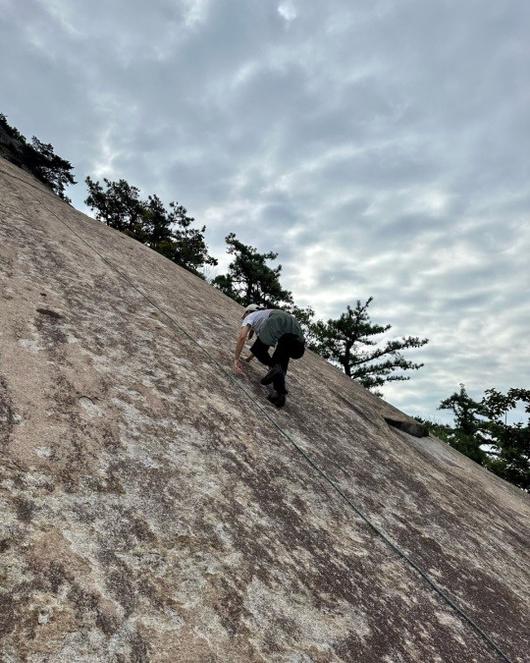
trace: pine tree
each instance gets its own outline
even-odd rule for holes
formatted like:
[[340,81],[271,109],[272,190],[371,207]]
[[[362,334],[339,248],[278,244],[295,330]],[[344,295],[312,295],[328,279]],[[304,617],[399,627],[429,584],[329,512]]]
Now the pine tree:
[[482,437],[489,446],[487,452],[489,458],[487,464],[488,469],[525,490],[530,490],[530,415],[525,423],[519,422],[512,424],[508,424],[508,416],[511,410],[515,409],[519,402],[525,405],[525,413],[530,414],[530,390],[518,388],[510,388],[505,395],[493,388],[486,390],[481,402],[481,413],[484,418],[480,425],[480,432]]
[[115,229],[125,233],[143,243],[147,241],[147,235],[146,211],[140,197],[138,188],[130,185],[123,179],[114,182],[104,178],[105,189],[98,181],[94,181],[88,176],[85,181],[88,188],[88,195],[84,202],[96,213],[96,219]]
[[454,426],[445,431],[438,431],[442,438],[459,451],[480,464],[485,465],[487,460],[487,454],[480,446],[486,442],[481,433],[479,416],[482,412],[481,404],[470,397],[462,383],[459,390],[441,402],[438,409],[452,410],[454,418]]
[[205,265],[217,265],[217,260],[209,255],[204,235],[206,227],[194,228],[195,219],[189,215],[184,207],[175,202],[170,202],[168,210],[157,195],[149,195],[147,200],[141,200],[139,188],[129,185],[125,180],[111,181],[105,178],[103,187],[99,182],[87,177],[86,182],[89,194],[84,202],[96,212],[96,218],[109,226],[127,234],[165,256],[177,264],[202,277],[201,271]]
[[55,154],[53,146],[48,143],[41,142],[37,137],[33,136],[31,145],[27,140],[15,127],[10,126],[5,115],[0,114],[0,151],[0,155],[7,159],[16,165],[30,172],[59,196],[63,200],[70,202],[69,198],[65,195],[65,190],[68,185],[76,183],[72,173],[73,167],[69,162]]
[[313,347],[317,352],[326,358],[341,365],[346,375],[357,380],[366,387],[373,390],[388,382],[407,380],[411,378],[395,371],[419,370],[424,364],[409,361],[401,354],[402,350],[422,347],[428,343],[428,339],[410,336],[387,341],[382,344],[376,337],[390,330],[391,324],[382,325],[372,322],[367,309],[373,300],[371,296],[366,302],[357,301],[355,308],[348,306],[346,312],[336,319],[330,319],[326,322],[318,321],[312,325],[312,332],[314,336]]
[[292,293],[282,288],[279,280],[283,266],[271,267],[266,262],[276,260],[278,254],[274,252],[259,253],[257,249],[238,240],[234,233],[230,233],[225,239],[228,246],[227,253],[233,256],[233,260],[229,265],[227,274],[217,276],[212,282],[213,285],[244,306],[253,303],[266,307],[288,307],[293,305]]
[[530,492],[530,416],[526,423],[520,421],[512,424],[508,424],[508,417],[520,402],[524,404],[526,413],[530,414],[530,390],[518,388],[510,388],[505,395],[494,388],[486,389],[480,402],[471,398],[461,383],[460,390],[441,402],[438,409],[452,410],[454,417],[453,425],[442,425],[420,420],[427,425],[432,433],[472,459],[504,479],[525,490]]

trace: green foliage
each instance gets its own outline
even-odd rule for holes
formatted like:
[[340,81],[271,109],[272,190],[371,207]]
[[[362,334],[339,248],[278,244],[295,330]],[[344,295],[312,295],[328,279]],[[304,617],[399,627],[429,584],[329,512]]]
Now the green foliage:
[[460,392],[456,392],[448,398],[444,399],[440,404],[439,409],[453,410],[455,420],[456,428],[465,435],[472,436],[476,434],[478,430],[477,415],[481,410],[481,406],[468,395],[463,384],[460,384]]
[[27,164],[32,171],[40,180],[46,184],[61,198],[67,202],[71,202],[69,198],[65,196],[65,190],[68,185],[76,183],[71,172],[73,168],[71,164],[54,153],[54,149],[52,145],[43,143],[38,138],[32,137],[32,147],[28,151]]
[[530,416],[526,423],[519,422],[508,425],[508,415],[522,402],[525,406],[525,412],[530,414],[530,390],[515,388],[510,389],[504,394],[493,388],[485,390],[484,395],[480,401],[476,401],[469,396],[464,386],[460,384],[460,390],[441,402],[439,409],[452,410],[454,417],[454,426],[442,426],[429,422],[425,422],[433,434],[439,437],[458,450],[501,477],[526,491],[530,491]]
[[279,280],[282,266],[270,267],[266,262],[277,259],[277,253],[271,252],[260,254],[255,247],[244,244],[236,238],[236,234],[232,233],[225,238],[228,247],[226,252],[234,257],[228,268],[228,273],[214,278],[212,284],[234,300],[245,306],[251,303],[255,303],[265,307],[285,307],[293,304],[292,293],[282,288]]
[[109,226],[127,234],[165,256],[177,264],[200,276],[205,265],[217,265],[217,260],[209,255],[204,236],[205,226],[198,228],[191,227],[195,219],[189,216],[185,208],[175,202],[171,202],[168,210],[157,195],[149,195],[146,201],[141,199],[139,189],[128,184],[125,180],[111,181],[105,178],[104,186],[87,176],[86,181],[89,193],[85,203],[96,212],[96,218]]
[[337,319],[330,319],[326,322],[318,321],[311,325],[312,337],[312,348],[324,357],[341,365],[346,375],[357,380],[367,388],[373,390],[388,382],[408,380],[410,377],[394,371],[416,370],[424,366],[407,360],[401,353],[402,350],[421,347],[428,343],[428,339],[410,336],[388,341],[381,345],[379,340],[375,338],[391,329],[391,324],[382,325],[374,323],[370,320],[368,308],[374,298],[370,298],[365,302],[357,301],[355,308],[348,306],[346,311]]
[[14,127],[10,126],[5,115],[0,113],[0,127],[5,133],[9,137],[21,143],[26,143],[26,138]]
[[123,179],[113,182],[105,178],[105,190],[99,182],[87,177],[85,181],[89,192],[85,202],[91,209],[96,211],[96,218],[111,227],[127,234],[143,243],[147,240],[146,224],[143,217],[143,204],[139,196],[139,189],[130,185]]
[[498,475],[526,490],[530,490],[530,416],[525,424],[521,422],[507,424],[508,413],[520,403],[525,404],[525,412],[530,414],[530,390],[515,388],[509,389],[507,393],[503,394],[492,388],[486,390],[481,402],[481,413],[485,420],[481,422],[480,431],[486,442],[494,447],[488,452],[490,457],[487,467]]
[[42,142],[34,136],[30,145],[25,138],[16,128],[9,125],[5,116],[0,113],[0,137],[4,136],[3,147],[0,154],[16,165],[25,169],[30,172],[59,196],[63,200],[70,202],[65,194],[65,190],[68,185],[76,183],[71,172],[73,168],[71,164],[54,153],[53,145]]

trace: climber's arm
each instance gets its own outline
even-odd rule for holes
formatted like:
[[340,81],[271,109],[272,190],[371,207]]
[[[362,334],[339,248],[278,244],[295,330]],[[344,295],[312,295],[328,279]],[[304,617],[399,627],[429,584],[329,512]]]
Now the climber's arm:
[[241,366],[240,360],[240,356],[248,336],[251,329],[250,325],[246,325],[241,327],[238,338],[236,344],[234,359],[234,370],[236,373],[241,375],[244,374]]

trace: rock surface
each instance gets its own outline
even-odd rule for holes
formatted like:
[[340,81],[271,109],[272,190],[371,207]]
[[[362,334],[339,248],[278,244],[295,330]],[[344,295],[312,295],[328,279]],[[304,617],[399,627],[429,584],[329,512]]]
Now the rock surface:
[[261,366],[250,364],[246,378],[236,379],[229,370],[241,308],[204,282],[131,239],[73,210],[20,169],[0,159],[0,382],[1,505],[0,634],[4,662],[242,662],[487,662],[504,660],[479,633],[351,507],[361,510],[478,625],[512,661],[527,661],[529,613],[529,500],[525,495],[432,437],[418,438],[388,426],[383,417],[405,421],[408,417],[353,383],[326,362],[309,353],[290,370],[288,405],[280,412],[265,402]]

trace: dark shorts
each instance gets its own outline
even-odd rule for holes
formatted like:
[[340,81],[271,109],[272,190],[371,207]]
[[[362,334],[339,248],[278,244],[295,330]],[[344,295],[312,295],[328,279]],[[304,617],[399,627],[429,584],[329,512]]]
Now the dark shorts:
[[251,352],[259,361],[267,366],[273,366],[276,364],[280,364],[286,373],[290,359],[298,359],[302,357],[305,351],[305,343],[304,339],[295,334],[288,333],[283,335],[279,339],[272,357],[270,356],[269,351],[270,346],[265,344],[259,337],[250,349]]

